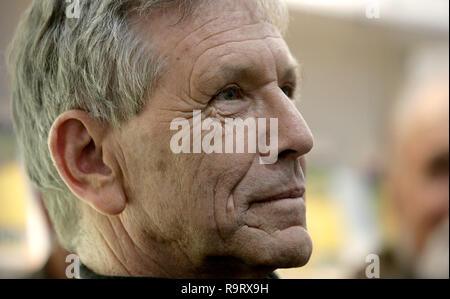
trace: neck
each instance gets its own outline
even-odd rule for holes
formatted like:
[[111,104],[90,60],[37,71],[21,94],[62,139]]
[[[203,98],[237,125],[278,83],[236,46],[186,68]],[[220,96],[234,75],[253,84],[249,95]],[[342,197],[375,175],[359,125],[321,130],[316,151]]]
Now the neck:
[[89,229],[85,229],[82,233],[86,237],[81,241],[77,251],[83,264],[97,274],[108,276],[122,276],[172,278],[265,278],[273,271],[275,267],[251,267],[232,257],[206,257],[200,262],[194,263],[182,246],[176,242],[163,239],[159,236],[148,235],[128,229],[124,223],[122,216],[104,216],[94,212],[89,213],[96,213],[91,218]]
[[101,215],[95,212],[89,211],[89,227],[83,229],[82,234],[87,237],[80,241],[80,246],[78,246],[78,253],[83,264],[97,274],[108,276],[134,276],[157,277],[168,277],[170,273],[161,261],[161,257],[156,253],[160,252],[156,246],[149,247],[138,240],[133,233],[128,231],[121,216],[107,216]]

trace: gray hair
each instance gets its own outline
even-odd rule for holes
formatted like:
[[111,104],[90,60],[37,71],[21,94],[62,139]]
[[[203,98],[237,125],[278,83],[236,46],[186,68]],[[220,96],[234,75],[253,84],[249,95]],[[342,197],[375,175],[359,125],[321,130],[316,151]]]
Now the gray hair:
[[[164,68],[164,62],[148,43],[132,30],[133,25],[144,13],[148,15],[152,9],[176,5],[188,13],[203,0],[80,0],[80,17],[69,19],[66,15],[67,4],[65,0],[34,0],[23,16],[9,50],[8,61],[12,79],[12,106],[14,126],[28,175],[33,183],[39,188],[43,195],[45,205],[53,222],[62,245],[69,250],[75,250],[79,228],[79,214],[78,203],[61,178],[53,164],[47,142],[50,129],[56,118],[63,112],[73,109],[81,109],[110,125],[116,127],[141,111]],[[277,0],[258,0],[272,22],[282,31],[287,27],[287,9]]]

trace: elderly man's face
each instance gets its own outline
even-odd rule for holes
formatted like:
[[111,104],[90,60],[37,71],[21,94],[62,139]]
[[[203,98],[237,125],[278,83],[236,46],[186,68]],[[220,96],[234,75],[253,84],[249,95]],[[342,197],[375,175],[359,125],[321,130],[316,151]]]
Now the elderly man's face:
[[[129,200],[126,212],[122,215],[125,226],[144,248],[150,246],[158,250],[159,244],[173,250],[174,262],[181,253],[197,271],[211,263],[221,267],[238,265],[243,272],[266,274],[274,268],[300,266],[308,261],[312,248],[311,241],[306,229],[305,216],[303,156],[312,149],[312,134],[289,96],[296,82],[295,72],[296,64],[276,27],[265,20],[261,14],[257,12],[252,1],[218,1],[211,5],[199,8],[194,16],[176,24],[180,17],[172,10],[155,14],[148,23],[141,26],[142,31],[154,40],[157,48],[167,61],[167,69],[142,113],[130,121],[119,133],[125,187]],[[171,151],[170,141],[175,132],[170,130],[170,122],[178,117],[187,118],[192,124],[193,110],[202,110],[202,118],[213,117],[222,121],[226,118],[278,118],[278,158],[275,164],[260,164],[258,154],[204,154],[176,154]]]

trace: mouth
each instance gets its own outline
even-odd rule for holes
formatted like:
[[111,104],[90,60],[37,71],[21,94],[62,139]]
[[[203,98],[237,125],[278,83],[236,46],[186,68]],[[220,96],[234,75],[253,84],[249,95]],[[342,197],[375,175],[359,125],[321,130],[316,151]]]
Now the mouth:
[[306,220],[305,189],[302,185],[300,186],[282,190],[278,186],[278,191],[275,186],[264,193],[250,201],[246,211],[248,211],[246,220],[248,225],[254,227],[260,227],[262,226],[274,228],[278,230],[283,230],[293,226],[297,226],[306,227]]
[[305,194],[305,188],[303,187],[298,187],[291,189],[277,193],[275,193],[266,197],[257,198],[257,199],[251,201],[250,204],[256,203],[260,203],[265,202],[265,203],[278,201],[285,200],[294,200],[303,199]]

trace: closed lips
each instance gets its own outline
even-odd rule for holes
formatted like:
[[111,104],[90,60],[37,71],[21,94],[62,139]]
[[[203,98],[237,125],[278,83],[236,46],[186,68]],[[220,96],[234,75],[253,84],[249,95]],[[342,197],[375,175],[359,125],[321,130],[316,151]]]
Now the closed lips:
[[291,199],[304,198],[305,188],[301,187],[298,188],[278,193],[277,194],[266,197],[253,200],[252,203],[273,201],[285,199]]

